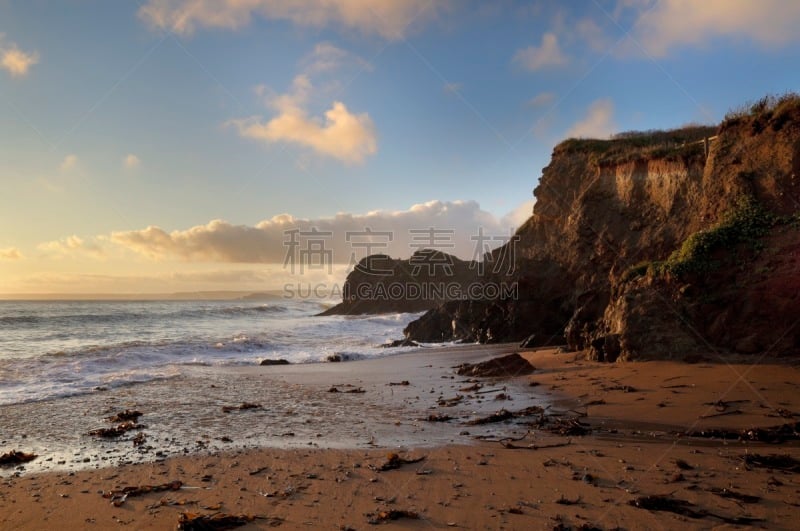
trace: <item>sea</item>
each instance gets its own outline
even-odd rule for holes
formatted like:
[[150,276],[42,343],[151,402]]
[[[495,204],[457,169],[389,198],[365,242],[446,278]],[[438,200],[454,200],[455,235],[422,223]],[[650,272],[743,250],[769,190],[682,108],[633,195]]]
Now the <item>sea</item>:
[[125,301],[0,301],[0,406],[48,400],[112,389],[117,387],[179,377],[193,366],[212,366],[258,365],[264,359],[284,359],[292,363],[323,363],[332,355],[349,360],[392,355],[406,349],[384,349],[380,344],[402,337],[402,329],[419,314],[396,314],[372,316],[317,316],[333,303],[329,301],[277,297],[268,299]]

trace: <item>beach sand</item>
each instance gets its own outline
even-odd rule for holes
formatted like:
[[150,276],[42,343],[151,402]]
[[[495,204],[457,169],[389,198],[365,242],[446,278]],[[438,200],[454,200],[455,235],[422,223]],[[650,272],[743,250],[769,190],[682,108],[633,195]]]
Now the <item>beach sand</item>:
[[[407,511],[419,519],[401,518],[388,524],[388,528],[541,529],[703,529],[731,529],[743,527],[739,517],[757,518],[756,528],[795,529],[798,516],[798,471],[759,467],[759,455],[800,456],[797,442],[775,444],[680,436],[683,432],[716,429],[732,430],[795,423],[800,409],[800,372],[796,365],[768,360],[752,366],[747,359],[696,363],[652,362],[605,364],[581,360],[578,354],[546,349],[521,352],[512,345],[426,349],[377,360],[281,367],[237,368],[215,373],[216,383],[208,384],[212,369],[200,368],[192,384],[227,386],[210,400],[198,410],[205,419],[223,403],[257,400],[267,388],[317,403],[312,413],[297,413],[304,424],[320,415],[340,415],[287,438],[278,436],[280,420],[256,409],[216,415],[223,421],[199,423],[195,431],[218,435],[228,429],[234,442],[241,425],[257,435],[261,424],[271,435],[240,446],[219,444],[188,446],[189,439],[178,440],[189,455],[155,456],[161,437],[151,436],[155,448],[133,463],[123,451],[116,461],[77,458],[46,472],[47,454],[0,481],[0,529],[174,529],[182,512],[202,514],[225,513],[263,516],[240,529],[365,529],[385,511]],[[155,384],[161,394],[146,392],[148,385],[75,399],[80,404],[109,408],[148,405],[141,420],[150,426],[147,433],[170,427],[168,420],[152,421],[156,409],[166,415],[172,408],[182,411],[174,423],[187,432],[192,412]],[[474,362],[509,352],[520,352],[538,369],[529,376],[482,380],[478,391],[458,391],[475,384],[452,370],[461,360]],[[546,407],[546,412],[593,431],[585,435],[556,435],[539,426],[535,415],[495,424],[468,427],[465,422],[502,409],[517,411],[536,404]],[[158,485],[180,480],[183,488],[132,496],[116,507],[102,493],[128,486]],[[653,494],[693,503],[683,515],[639,508],[629,502]],[[417,462],[380,472],[390,452]],[[26,438],[4,436],[2,450],[25,450]],[[444,424],[420,420],[427,414],[446,414],[456,418]],[[364,393],[328,393],[335,384],[339,389],[362,388]],[[439,405],[438,400],[465,396],[456,406]],[[29,416],[48,405],[24,405]],[[284,424],[291,425],[293,416],[280,409]],[[186,392],[182,386],[170,383],[176,394]],[[101,410],[89,410],[89,418],[96,419]],[[4,413],[6,420],[23,409]],[[132,444],[127,440],[104,446]]]

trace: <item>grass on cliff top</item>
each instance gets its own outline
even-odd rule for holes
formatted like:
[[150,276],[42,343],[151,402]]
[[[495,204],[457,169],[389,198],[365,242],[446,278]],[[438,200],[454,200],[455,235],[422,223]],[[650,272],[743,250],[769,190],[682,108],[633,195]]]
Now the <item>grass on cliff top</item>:
[[800,93],[788,92],[781,95],[768,95],[756,101],[747,103],[728,112],[720,125],[691,125],[673,130],[632,131],[620,133],[608,139],[573,138],[563,141],[555,148],[555,152],[568,153],[588,153],[601,166],[619,164],[632,161],[659,158],[669,160],[684,160],[705,154],[702,139],[713,136],[730,127],[741,125],[749,125],[755,134],[769,126],[776,131],[791,121],[800,121]]
[[709,229],[697,232],[689,236],[665,261],[643,262],[628,269],[623,276],[623,282],[643,275],[661,276],[668,274],[678,276],[707,273],[717,269],[723,264],[713,256],[718,250],[727,249],[734,253],[738,246],[745,245],[754,252],[758,252],[762,245],[761,238],[777,223],[782,221],[764,209],[753,198],[742,198],[736,207],[725,215],[720,223]]
[[556,151],[571,153],[589,153],[595,156],[598,164],[603,165],[609,165],[651,158],[677,159],[704,153],[703,143],[696,144],[705,138],[716,135],[717,126],[701,125],[691,125],[678,129],[665,131],[661,130],[633,131],[620,133],[607,140],[597,139],[568,139],[558,145]]
[[781,95],[767,95],[756,101],[748,102],[741,106],[733,109],[728,112],[720,126],[720,130],[744,123],[749,123],[756,127],[756,132],[769,124],[776,130],[780,129],[785,123],[800,112],[800,94],[793,92],[787,92]]

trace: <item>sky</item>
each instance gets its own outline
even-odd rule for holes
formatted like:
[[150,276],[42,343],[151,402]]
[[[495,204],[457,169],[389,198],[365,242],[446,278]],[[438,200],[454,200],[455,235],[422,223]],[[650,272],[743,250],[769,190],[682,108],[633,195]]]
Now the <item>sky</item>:
[[501,242],[531,214],[533,191],[555,145],[567,137],[607,137],[622,131],[672,128],[692,123],[717,124],[729,110],[766,95],[800,88],[800,3],[781,0],[590,0],[573,2],[438,0],[142,0],[133,3],[96,0],[0,0],[0,293],[166,293],[175,291],[280,289],[285,283],[340,282],[351,265],[370,251],[405,257],[421,247],[435,247],[469,260]]

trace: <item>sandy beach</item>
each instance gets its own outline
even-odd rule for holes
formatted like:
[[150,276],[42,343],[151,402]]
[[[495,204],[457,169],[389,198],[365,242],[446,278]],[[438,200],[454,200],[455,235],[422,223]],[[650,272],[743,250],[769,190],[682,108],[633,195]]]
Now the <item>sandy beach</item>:
[[[395,528],[529,529],[728,529],[750,527],[791,530],[798,515],[798,463],[782,457],[800,458],[797,442],[759,442],[721,436],[750,428],[795,424],[800,406],[800,372],[795,364],[764,360],[759,364],[709,358],[694,364],[663,362],[608,364],[583,361],[578,354],[549,349],[521,351],[510,345],[424,349],[376,360],[324,364],[231,368],[221,372],[201,367],[189,382],[158,382],[59,401],[67,408],[87,408],[73,427],[79,442],[60,466],[36,435],[4,432],[2,450],[35,451],[40,456],[20,469],[6,468],[0,487],[0,529],[174,529],[184,511],[196,515],[226,514],[256,518],[241,529],[363,529],[383,523]],[[132,435],[98,443],[85,436],[86,427],[97,425],[105,411],[139,408],[151,450],[133,452]],[[457,376],[453,368],[463,362],[475,362],[518,351],[537,369],[531,375],[488,378]],[[17,415],[45,414],[47,402],[5,408],[4,427]],[[469,425],[502,410],[516,414],[500,422]],[[219,407],[257,401],[263,407],[222,413]],[[124,487],[163,486],[164,490],[122,496]],[[453,417],[448,422],[428,422],[428,415]],[[186,397],[187,383],[194,389],[195,408]],[[703,432],[716,437],[688,437]]]

